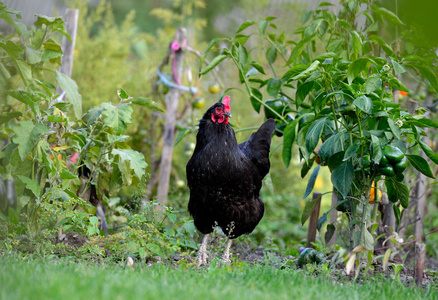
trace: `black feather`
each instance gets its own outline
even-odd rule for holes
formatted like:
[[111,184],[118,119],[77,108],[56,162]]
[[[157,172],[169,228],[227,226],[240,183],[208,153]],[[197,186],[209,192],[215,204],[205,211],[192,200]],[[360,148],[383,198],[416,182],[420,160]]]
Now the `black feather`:
[[234,239],[243,234],[252,232],[262,218],[264,211],[264,205],[259,194],[262,184],[262,180],[270,170],[269,153],[271,137],[275,128],[275,122],[271,119],[267,121],[244,143],[238,145],[234,132],[229,124],[213,122],[210,118],[216,107],[224,106],[220,103],[215,103],[204,115],[200,121],[196,147],[193,154],[186,167],[188,185],[190,189],[190,198],[188,206],[189,212],[193,216],[195,225],[203,234],[211,233],[216,225],[221,227],[225,234]]

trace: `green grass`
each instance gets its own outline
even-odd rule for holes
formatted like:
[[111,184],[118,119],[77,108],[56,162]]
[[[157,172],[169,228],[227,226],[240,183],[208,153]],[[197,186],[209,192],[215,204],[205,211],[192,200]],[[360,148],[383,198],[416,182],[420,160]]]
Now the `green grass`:
[[253,300],[284,299],[421,299],[438,299],[438,293],[434,291],[423,291],[413,288],[406,288],[395,282],[366,283],[359,285],[354,283],[332,284],[332,280],[322,277],[315,278],[306,274],[302,271],[290,269],[280,269],[269,266],[252,266],[248,265],[202,270],[178,268],[157,264],[147,267],[138,267],[134,269],[125,269],[119,266],[100,266],[70,263],[55,263],[49,260],[26,260],[16,257],[0,256],[0,299],[100,299],[187,299],[191,300],[200,299],[249,299]]

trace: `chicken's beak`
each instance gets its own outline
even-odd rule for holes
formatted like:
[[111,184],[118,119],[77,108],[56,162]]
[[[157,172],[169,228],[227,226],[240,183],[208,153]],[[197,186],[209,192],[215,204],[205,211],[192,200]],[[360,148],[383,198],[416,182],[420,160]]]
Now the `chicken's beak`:
[[229,112],[225,112],[223,115],[229,118],[231,118],[231,113]]

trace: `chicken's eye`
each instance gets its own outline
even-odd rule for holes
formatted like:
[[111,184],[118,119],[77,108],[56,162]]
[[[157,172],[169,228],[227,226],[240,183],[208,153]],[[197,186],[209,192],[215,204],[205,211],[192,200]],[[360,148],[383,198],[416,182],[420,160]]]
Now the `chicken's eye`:
[[218,114],[222,114],[223,113],[223,109],[220,107],[218,107],[215,109],[217,115]]

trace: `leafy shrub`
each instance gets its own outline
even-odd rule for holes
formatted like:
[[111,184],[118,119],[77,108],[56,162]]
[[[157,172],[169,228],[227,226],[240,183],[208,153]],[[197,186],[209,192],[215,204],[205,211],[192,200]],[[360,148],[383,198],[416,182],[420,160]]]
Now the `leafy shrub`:
[[[122,187],[137,183],[145,174],[146,163],[142,154],[131,149],[125,141],[128,137],[122,134],[132,121],[133,104],[151,107],[152,103],[149,99],[141,98],[134,99],[121,89],[118,92],[119,103],[114,105],[106,102],[89,110],[86,114],[82,115],[81,98],[74,80],[55,70],[59,67],[62,50],[59,44],[60,34],[65,35],[62,18],[50,18],[38,15],[34,27],[27,28],[20,23],[13,20],[13,14],[19,18],[20,14],[9,9],[1,3],[1,17],[7,20],[16,30],[16,35],[0,36],[0,68],[2,72],[1,82],[6,88],[6,101],[1,104],[1,123],[4,141],[0,158],[2,162],[0,170],[2,185],[4,177],[8,182],[13,182],[1,196],[2,203],[9,207],[5,211],[12,223],[19,224],[21,217],[26,218],[27,229],[63,225],[66,230],[73,223],[77,230],[88,230],[89,226],[82,223],[88,220],[89,213],[78,214],[70,211],[81,205],[83,210],[89,211],[89,205],[78,199],[77,190],[81,183],[78,178],[79,170],[83,163],[90,169],[91,175],[85,183],[85,190],[91,185],[97,186],[98,195],[102,198],[105,193],[111,195]],[[55,91],[57,84],[65,91],[67,102],[62,101]],[[76,161],[72,158],[76,152]],[[73,222],[79,216],[79,222]]]
[[[369,225],[376,220],[377,205],[371,210],[370,192],[374,182],[383,181],[398,222],[400,218],[401,207],[406,208],[409,203],[409,189],[403,182],[403,175],[407,162],[418,171],[433,178],[428,162],[418,154],[420,147],[433,162],[438,163],[436,153],[420,139],[424,134],[423,128],[438,128],[438,122],[428,119],[421,110],[410,114],[394,101],[393,91],[409,91],[398,77],[409,69],[419,73],[428,80],[433,90],[438,91],[437,77],[423,59],[406,49],[406,54],[392,47],[376,34],[379,24],[390,22],[400,26],[404,25],[395,14],[368,1],[341,1],[342,9],[338,14],[322,7],[332,5],[323,1],[316,10],[304,12],[302,19],[303,26],[296,31],[301,37],[298,42],[289,40],[285,33],[276,31],[275,17],[268,17],[258,22],[258,33],[264,42],[265,61],[253,61],[252,52],[244,46],[251,35],[241,33],[256,25],[255,21],[245,21],[233,37],[212,39],[201,59],[201,75],[208,73],[225,60],[231,60],[238,72],[240,81],[255,111],[260,113],[262,108],[277,119],[277,134],[283,134],[283,149],[282,154],[285,165],[289,166],[292,156],[292,145],[297,142],[300,158],[305,162],[300,172],[304,177],[313,167],[317,158],[322,164],[313,168],[304,198],[311,193],[321,166],[327,165],[331,173],[331,180],[340,200],[337,207],[348,215],[350,224],[351,247],[362,245],[369,249],[374,247]],[[262,88],[271,98],[283,100],[283,109],[274,108],[269,101],[263,99]],[[219,53],[207,66],[203,67],[204,58],[218,46],[225,43],[227,47],[220,46]],[[357,28],[355,20],[360,15],[364,15],[367,19],[365,28]],[[333,207],[318,220],[318,229],[327,221],[327,216]],[[285,67],[278,67],[274,64],[278,59]],[[265,71],[267,65],[271,72]],[[290,112],[294,116],[288,119]],[[345,203],[349,206],[341,209]]]

